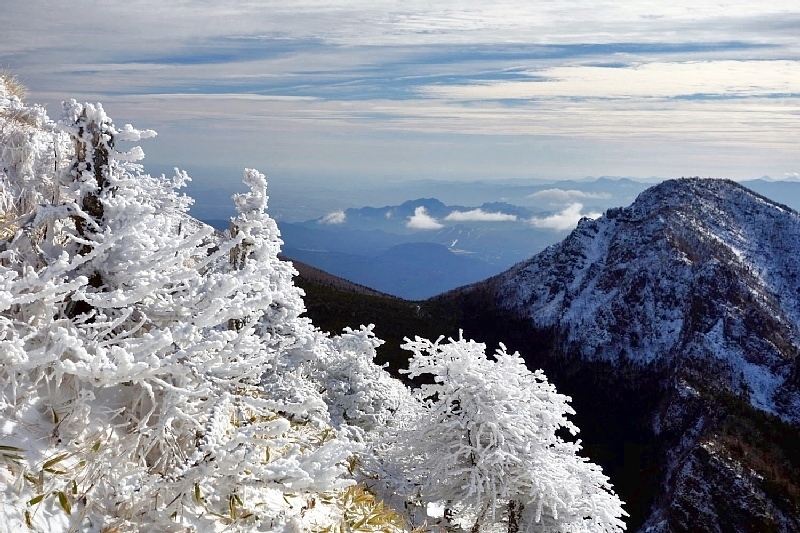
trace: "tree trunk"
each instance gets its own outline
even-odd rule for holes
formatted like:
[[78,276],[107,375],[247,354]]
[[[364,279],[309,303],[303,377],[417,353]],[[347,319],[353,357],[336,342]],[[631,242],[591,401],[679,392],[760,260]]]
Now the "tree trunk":
[[[108,178],[110,156],[109,150],[114,144],[113,137],[107,130],[107,124],[92,122],[87,122],[85,109],[79,119],[78,135],[76,139],[76,171],[80,173],[84,169],[92,172],[97,184],[97,191],[87,193],[81,200],[81,206],[85,213],[91,216],[99,225],[104,215],[104,208],[100,198],[101,194],[108,186]],[[88,237],[88,222],[84,219],[77,216],[75,223],[79,234],[83,237]],[[91,134],[91,148],[84,142],[83,137],[85,129]],[[89,247],[85,245],[81,253],[88,253]]]
[[479,513],[473,526],[470,533],[480,533],[481,527],[490,508],[490,504],[486,503],[483,507]]
[[524,507],[522,503],[516,500],[511,499],[508,503],[508,533],[519,533],[519,528],[520,516]]
[[443,514],[443,518],[444,526],[446,531],[454,531],[454,523],[453,523],[455,516],[455,512],[450,506],[453,502],[448,501],[444,510]]
[[[233,247],[229,254],[229,262],[234,270],[241,270],[244,266],[249,255],[252,244],[246,241],[242,241],[241,243]],[[250,321],[250,317],[230,318],[227,325],[229,330],[236,331],[242,330]],[[231,221],[230,233],[232,239],[236,236],[239,230],[235,223]]]
[[[109,185],[108,175],[110,171],[110,150],[114,144],[114,139],[107,123],[102,122],[88,121],[85,108],[78,119],[78,131],[75,137],[75,162],[73,166],[73,174],[77,180],[83,171],[91,171],[97,183],[97,191],[87,192],[80,200],[83,211],[92,218],[98,226],[103,227],[104,207],[100,197]],[[70,302],[66,310],[67,317],[73,318],[85,314],[89,314],[93,308],[84,300]],[[78,235],[87,240],[93,240],[91,226],[85,218],[76,216],[73,219]],[[95,270],[88,275],[89,286],[96,288],[101,288],[104,282],[100,272]],[[88,244],[83,244],[77,253],[84,255],[91,253],[92,247]],[[88,144],[84,139],[84,134],[87,130],[91,136],[91,140]]]

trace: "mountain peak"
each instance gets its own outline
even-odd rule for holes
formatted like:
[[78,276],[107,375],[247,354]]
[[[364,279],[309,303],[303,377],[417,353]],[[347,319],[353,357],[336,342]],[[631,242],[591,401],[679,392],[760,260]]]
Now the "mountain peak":
[[502,306],[519,311],[540,327],[552,328],[562,340],[567,350],[586,359],[675,366],[693,375],[714,368],[714,386],[739,393],[744,390],[753,407],[782,416],[787,421],[800,422],[800,391],[792,376],[799,375],[797,355],[800,351],[800,260],[796,252],[800,247],[800,215],[729,180],[691,178],[664,182],[643,192],[630,207],[610,210],[598,220],[583,220],[567,239],[498,277],[498,295]]
[[752,209],[759,205],[769,205],[781,211],[791,211],[790,208],[762,196],[734,181],[726,179],[702,178],[695,177],[667,180],[645,190],[637,198],[630,208],[633,213],[649,211],[655,209],[660,210],[677,209],[683,212],[697,211],[697,215],[704,215],[707,219],[709,214],[698,212],[704,210],[713,209],[715,216],[727,211],[734,212],[743,208]]
[[409,200],[404,202],[400,207],[402,209],[409,209],[413,212],[414,209],[421,206],[427,209],[438,210],[446,209],[447,207],[445,204],[436,198],[417,198],[419,199]]
[[[466,308],[487,314],[466,324],[489,335],[512,329],[519,332],[516,346],[530,363],[572,386],[570,392],[577,403],[596,407],[596,417],[585,434],[587,448],[600,441],[599,450],[617,449],[620,489],[631,506],[631,528],[649,532],[746,530],[751,531],[797,531],[800,526],[797,448],[800,427],[800,215],[731,181],[694,178],[666,181],[643,192],[629,207],[612,209],[596,220],[584,219],[566,239],[499,276],[451,295]],[[606,429],[631,417],[624,433]],[[659,486],[657,499],[642,492],[643,486]]]

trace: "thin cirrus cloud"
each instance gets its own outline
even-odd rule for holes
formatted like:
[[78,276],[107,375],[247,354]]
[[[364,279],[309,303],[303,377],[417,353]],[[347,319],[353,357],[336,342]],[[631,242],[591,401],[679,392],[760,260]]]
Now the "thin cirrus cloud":
[[320,177],[333,168],[352,176],[488,176],[668,175],[675,172],[731,177],[780,176],[796,171],[797,111],[800,94],[800,44],[795,33],[800,24],[800,7],[784,0],[675,1],[662,2],[555,0],[549,2],[465,0],[459,3],[334,0],[188,2],[180,0],[81,1],[81,9],[55,11],[47,0],[28,0],[4,13],[0,61],[30,87],[30,100],[48,104],[50,115],[57,119],[59,101],[69,98],[103,102],[112,118],[159,131],[159,150],[148,151],[147,164],[237,167],[247,160],[269,172]]
[[578,222],[583,218],[599,218],[603,214],[594,212],[586,213],[582,212],[584,206],[580,203],[576,202],[567,206],[560,212],[544,217],[532,217],[529,221],[534,227],[559,231],[569,230],[575,227]]
[[409,229],[426,230],[431,230],[440,229],[444,226],[435,218],[428,214],[427,209],[423,206],[418,206],[415,210],[414,215],[408,217],[406,225]]
[[480,208],[468,211],[459,211],[457,210],[450,213],[443,220],[454,222],[492,222],[515,221],[517,220],[517,216],[512,214],[508,214],[500,212],[487,212]]
[[614,67],[586,65],[554,67],[530,73],[537,78],[527,81],[497,81],[458,85],[441,85],[422,89],[430,96],[462,100],[510,100],[540,98],[692,98],[699,99],[722,95],[729,97],[773,97],[800,94],[800,61],[764,61],[718,60],[713,61],[664,62]]

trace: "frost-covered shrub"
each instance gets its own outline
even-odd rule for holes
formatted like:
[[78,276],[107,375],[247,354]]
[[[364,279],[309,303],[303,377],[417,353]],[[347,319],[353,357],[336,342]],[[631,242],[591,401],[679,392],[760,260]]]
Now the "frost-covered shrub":
[[421,386],[415,394],[425,408],[425,413],[404,436],[401,447],[407,452],[407,470],[417,484],[421,501],[447,505],[446,516],[459,523],[471,524],[474,532],[505,520],[509,531],[618,531],[624,529],[621,504],[599,467],[578,456],[580,443],[565,441],[556,432],[563,429],[575,434],[577,429],[566,416],[573,413],[567,397],[557,393],[541,371],[529,372],[519,354],[509,354],[503,345],[491,359],[486,357],[484,344],[460,339],[447,342],[417,338],[403,346],[413,352],[408,371],[410,378],[432,377],[433,383]]
[[330,407],[332,422],[336,427],[348,427],[356,432],[354,437],[360,440],[367,434],[379,434],[413,412],[415,404],[408,389],[401,383],[375,364],[376,349],[384,342],[374,336],[372,325],[355,330],[346,328],[343,334],[327,339],[325,344],[327,355],[316,368],[311,377],[320,384],[323,396]]
[[575,429],[565,417],[570,407],[540,373],[528,373],[518,356],[499,351],[494,361],[485,358],[483,345],[460,340],[447,344],[419,340],[406,344],[413,352],[410,376],[434,375],[434,382],[415,395],[373,363],[380,341],[369,326],[328,337],[304,317],[303,293],[293,284],[294,268],[276,257],[282,244],[276,223],[267,214],[266,177],[254,170],[245,170],[244,182],[250,191],[234,197],[238,213],[223,235],[187,215],[191,200],[179,192],[190,178],[178,170],[172,178],[149,176],[137,162],[144,155],[139,148],[120,152],[118,144],[154,136],[154,132],[115,127],[101,106],[67,101],[61,122],[55,125],[39,107],[27,107],[0,79],[0,451],[0,518],[7,528],[40,531],[403,531],[414,516],[402,506],[414,498],[447,504],[459,519],[470,518],[477,528],[507,519],[508,529],[619,530],[620,504],[597,467],[576,456],[579,446],[556,437],[558,428]]
[[[58,202],[37,204],[0,251],[0,446],[6,466],[2,471],[4,513],[10,525],[27,523],[33,529],[55,531],[76,527],[97,529],[108,526],[168,531],[182,524],[206,531],[225,523],[235,528],[277,527],[291,519],[283,494],[337,490],[353,483],[347,476],[348,461],[355,447],[329,430],[325,405],[312,385],[307,398],[270,397],[260,386],[263,374],[298,365],[315,357],[311,323],[298,318],[303,309],[301,295],[292,283],[292,268],[276,258],[280,243],[275,223],[264,214],[266,180],[254,170],[244,173],[250,192],[236,197],[239,215],[234,221],[235,235],[223,239],[186,215],[190,200],[176,192],[188,178],[178,171],[172,180],[145,175],[135,163],[140,151],[117,152],[116,141],[141,139],[147,132],[115,128],[101,107],[69,102],[59,128],[74,140],[72,163],[65,168]],[[310,416],[309,404],[322,414]]]
[[66,147],[67,137],[53,133],[55,125],[47,116],[42,106],[27,106],[22,100],[24,89],[11,74],[0,71],[0,238],[7,238],[17,229],[21,217],[30,213],[35,205],[45,202],[52,202],[57,194],[57,172],[53,170],[64,164],[62,153]]

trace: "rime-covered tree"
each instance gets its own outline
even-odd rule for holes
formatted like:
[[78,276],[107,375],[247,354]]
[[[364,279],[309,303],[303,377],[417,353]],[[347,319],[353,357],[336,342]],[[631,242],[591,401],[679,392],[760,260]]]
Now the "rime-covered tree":
[[[167,530],[183,523],[206,531],[221,521],[246,529],[268,523],[278,527],[288,506],[273,493],[314,493],[348,486],[347,461],[357,447],[346,439],[333,438],[323,397],[309,380],[303,398],[269,396],[261,386],[264,374],[302,365],[318,356],[314,343],[319,335],[307,320],[298,318],[303,309],[301,294],[291,281],[293,269],[276,258],[280,243],[275,223],[264,214],[266,180],[254,170],[244,173],[250,192],[237,196],[236,234],[222,237],[187,216],[189,199],[177,193],[188,177],[179,171],[172,180],[145,175],[135,162],[141,151],[119,152],[115,144],[146,135],[128,126],[117,130],[100,106],[72,102],[67,103],[59,128],[72,142],[71,161],[53,181],[60,192],[6,225],[11,236],[0,247],[0,417],[5,431],[2,435],[3,482],[16,490],[5,494],[8,523],[55,530],[92,525]],[[3,194],[38,185],[5,174]]]
[[422,385],[415,394],[426,410],[405,435],[404,448],[408,452],[407,468],[416,483],[423,502],[438,502],[448,507],[445,515],[454,522],[470,525],[474,533],[504,521],[508,531],[619,531],[624,529],[622,504],[598,466],[577,455],[581,445],[561,438],[558,433],[562,429],[575,434],[578,430],[566,417],[573,413],[567,397],[557,393],[541,371],[529,372],[519,354],[509,354],[503,345],[491,359],[485,355],[485,345],[461,338],[447,342],[416,338],[403,346],[413,352],[407,372],[411,378],[432,378],[433,383]]
[[579,446],[556,437],[558,428],[576,430],[565,417],[570,407],[540,373],[529,373],[519,358],[499,351],[494,361],[485,358],[483,346],[461,340],[449,344],[412,341],[411,377],[433,374],[434,384],[423,387],[416,396],[372,362],[381,342],[367,326],[330,336],[319,331],[304,314],[303,292],[293,284],[294,268],[277,257],[282,243],[276,223],[267,214],[266,177],[254,170],[244,170],[245,193],[234,196],[237,211],[228,233],[219,233],[187,215],[191,200],[180,193],[189,176],[177,170],[172,178],[149,176],[137,162],[144,155],[139,148],[121,152],[120,144],[154,136],[153,132],[115,126],[101,106],[67,101],[60,123],[52,122],[41,107],[27,106],[0,74],[0,468],[0,517],[8,527],[38,531],[183,531],[318,530],[401,531],[408,522],[363,488],[368,485],[398,505],[415,490],[423,500],[449,502],[458,519],[470,518],[476,529],[506,520],[509,530],[620,530],[621,506],[598,468],[577,456]]

